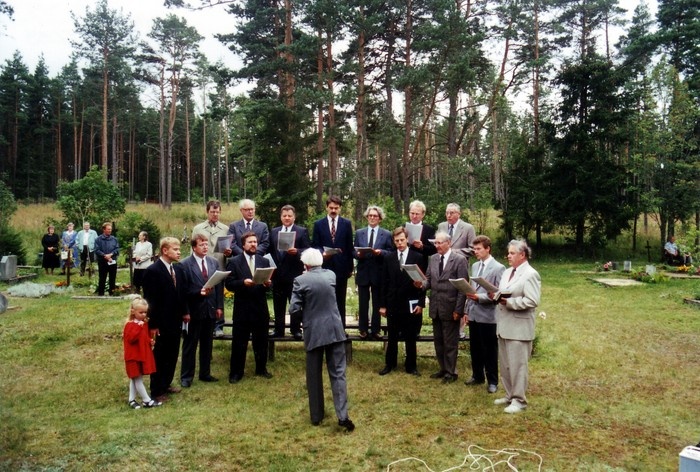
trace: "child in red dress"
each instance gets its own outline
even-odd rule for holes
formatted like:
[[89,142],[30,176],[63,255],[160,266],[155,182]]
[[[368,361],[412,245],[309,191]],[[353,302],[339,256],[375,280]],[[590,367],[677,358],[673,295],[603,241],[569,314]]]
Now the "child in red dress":
[[142,407],[136,400],[137,392],[141,398],[145,408],[159,407],[162,403],[150,398],[143,383],[143,375],[148,375],[155,372],[156,368],[152,348],[154,340],[150,337],[148,323],[148,304],[145,299],[138,297],[132,300],[129,311],[129,315],[125,324],[123,333],[124,353],[127,374],[130,379],[129,398],[128,405],[135,410]]

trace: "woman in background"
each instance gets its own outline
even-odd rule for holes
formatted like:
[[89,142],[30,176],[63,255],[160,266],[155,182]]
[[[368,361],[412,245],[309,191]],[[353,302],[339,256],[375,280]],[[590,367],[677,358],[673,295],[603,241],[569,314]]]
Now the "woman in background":
[[[79,259],[78,249],[76,243],[76,238],[77,234],[74,230],[74,224],[70,221],[67,225],[67,229],[61,234],[62,251],[70,252],[71,263],[75,269],[78,267]],[[61,270],[61,274],[65,274],[65,266],[68,261],[61,258],[60,262]]]
[[152,263],[153,250],[151,242],[148,241],[148,233],[144,231],[141,231],[138,236],[139,241],[135,245],[133,251],[134,272],[133,283],[135,288],[140,292],[145,271]]
[[41,242],[43,249],[42,266],[45,270],[46,274],[54,274],[54,269],[60,267],[59,252],[59,238],[57,234],[55,234],[55,227],[52,225],[48,225],[47,232],[42,238]]

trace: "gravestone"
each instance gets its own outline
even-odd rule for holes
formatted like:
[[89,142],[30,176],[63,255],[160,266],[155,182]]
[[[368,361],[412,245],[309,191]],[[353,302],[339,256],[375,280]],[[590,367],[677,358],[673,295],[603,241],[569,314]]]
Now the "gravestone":
[[17,255],[9,255],[7,256],[3,256],[0,260],[0,280],[6,281],[12,279],[16,278],[17,274]]

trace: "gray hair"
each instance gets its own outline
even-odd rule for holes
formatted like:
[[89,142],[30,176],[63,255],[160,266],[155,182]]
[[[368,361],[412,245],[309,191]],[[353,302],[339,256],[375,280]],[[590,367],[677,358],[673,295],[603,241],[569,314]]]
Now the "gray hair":
[[306,266],[313,267],[320,267],[323,263],[323,257],[321,253],[318,249],[312,248],[307,248],[302,254],[300,258],[302,263]]
[[451,211],[449,210],[455,211],[461,214],[461,207],[456,203],[448,203],[446,207],[446,211]]
[[526,259],[530,259],[532,252],[531,248],[530,248],[525,240],[519,239],[513,239],[508,244],[508,248],[512,247],[518,253],[522,253],[525,255]]
[[255,203],[253,200],[249,199],[243,199],[239,201],[239,208],[241,208],[245,206],[252,206],[254,210],[256,207]]
[[427,209],[425,204],[421,201],[419,200],[415,200],[411,202],[409,206],[409,210],[414,207],[418,208],[418,209],[424,213],[426,213]]
[[443,231],[437,231],[435,235],[435,239],[441,239],[445,241],[447,241],[451,243],[451,237],[447,232]]
[[385,218],[385,214],[382,208],[378,206],[374,205],[369,205],[365,211],[363,215],[366,218],[371,210],[375,210],[379,214],[379,218],[383,220]]

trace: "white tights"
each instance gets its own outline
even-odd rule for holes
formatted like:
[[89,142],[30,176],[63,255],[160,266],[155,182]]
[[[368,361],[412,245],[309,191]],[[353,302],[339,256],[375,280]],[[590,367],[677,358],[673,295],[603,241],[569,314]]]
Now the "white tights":
[[151,399],[147,392],[143,382],[143,376],[138,376],[130,379],[129,390],[129,401],[135,400],[137,393],[141,397],[142,401],[147,403],[151,401]]

